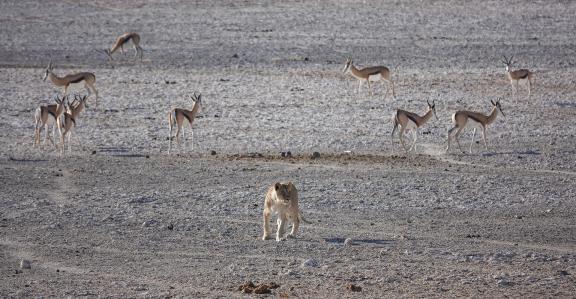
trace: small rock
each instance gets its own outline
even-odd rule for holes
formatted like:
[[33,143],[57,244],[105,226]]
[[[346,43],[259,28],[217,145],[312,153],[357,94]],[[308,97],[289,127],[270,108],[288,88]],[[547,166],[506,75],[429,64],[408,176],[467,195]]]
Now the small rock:
[[239,55],[236,53],[232,55],[232,58],[239,58]]
[[148,155],[144,156],[148,159],[151,157]]
[[350,246],[354,245],[354,243],[353,239],[349,238],[346,238],[344,242],[345,247],[346,246]]
[[312,157],[311,155],[311,159],[319,159],[320,157],[320,153],[318,152],[313,152]]
[[500,279],[497,281],[497,285],[501,287],[509,286],[510,284],[510,282],[508,280],[504,279]]
[[307,259],[302,263],[302,267],[318,267],[319,265],[318,261],[317,261],[314,259]]
[[93,155],[95,155],[97,153],[94,149],[91,153]]
[[142,227],[148,227],[156,223],[156,221],[154,220],[148,220],[144,222],[143,221]]
[[557,272],[559,273],[558,274],[562,276],[566,276],[571,274],[567,271],[565,270],[561,270]]
[[353,284],[349,284],[345,287],[349,290],[355,292],[361,292],[362,290],[363,289],[359,286]]
[[271,293],[271,291],[269,287],[267,285],[263,284],[255,288],[253,291],[254,294],[264,294]]
[[23,269],[31,269],[31,262],[29,260],[23,259],[20,262],[20,268]]
[[174,225],[171,223],[166,227],[170,230],[173,230],[174,229]]
[[217,155],[217,152],[215,150],[211,150],[210,153],[210,155],[215,156],[213,155]]

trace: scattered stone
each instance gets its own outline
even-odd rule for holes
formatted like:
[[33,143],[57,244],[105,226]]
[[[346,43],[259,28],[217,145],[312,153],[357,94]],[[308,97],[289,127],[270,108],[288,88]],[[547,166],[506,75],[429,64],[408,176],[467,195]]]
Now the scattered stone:
[[318,261],[317,261],[314,259],[307,259],[302,263],[302,267],[318,267],[319,265]]
[[271,293],[271,291],[268,287],[267,285],[260,285],[254,289],[253,292],[255,294],[264,294]]
[[173,230],[174,229],[174,225],[171,223],[166,227],[170,230]]
[[148,227],[156,223],[156,221],[154,220],[148,220],[144,222],[143,221],[142,227]]
[[210,155],[214,156],[218,154],[217,153],[215,150],[211,150],[210,153]]
[[148,159],[151,157],[148,155],[144,156]]
[[559,273],[558,274],[562,276],[567,276],[571,274],[567,271],[565,270],[561,270],[557,272]]
[[497,285],[500,287],[510,286],[510,282],[508,280],[504,279],[500,279],[497,281]]
[[29,260],[23,259],[20,262],[20,268],[23,269],[31,269],[31,262]]
[[313,152],[313,155],[312,153],[311,159],[319,159],[320,157],[320,153],[318,152]]
[[523,219],[523,216],[519,215],[515,215],[515,218],[518,219]]
[[349,284],[345,287],[350,291],[355,292],[361,292],[362,290],[363,289],[359,286],[353,284]]
[[239,58],[239,55],[236,53],[232,55],[232,58]]
[[345,247],[346,246],[350,246],[354,245],[354,243],[353,239],[349,238],[346,238],[344,242]]
[[238,287],[237,290],[244,293],[265,294],[271,293],[271,290],[274,289],[278,288],[281,286],[278,284],[273,282],[265,284],[265,283],[257,285],[250,281],[248,281]]
[[94,155],[98,152],[94,150],[90,153],[93,155]]
[[244,293],[252,293],[255,287],[255,286],[252,281],[248,281],[238,287],[237,291],[241,291]]

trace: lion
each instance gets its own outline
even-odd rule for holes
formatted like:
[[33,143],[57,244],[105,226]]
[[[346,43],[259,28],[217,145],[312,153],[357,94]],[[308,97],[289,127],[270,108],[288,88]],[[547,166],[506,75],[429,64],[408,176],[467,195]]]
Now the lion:
[[[265,198],[263,214],[263,229],[264,231],[262,240],[268,239],[270,234],[270,219],[273,213],[277,213],[278,215],[277,223],[278,225],[276,237],[276,241],[281,241],[286,239],[287,237],[294,238],[298,230],[300,222],[310,223],[302,217],[299,209],[298,198],[298,193],[296,188],[292,182],[277,182],[267,190]],[[287,220],[292,221],[292,229],[289,235],[285,237],[284,234]]]

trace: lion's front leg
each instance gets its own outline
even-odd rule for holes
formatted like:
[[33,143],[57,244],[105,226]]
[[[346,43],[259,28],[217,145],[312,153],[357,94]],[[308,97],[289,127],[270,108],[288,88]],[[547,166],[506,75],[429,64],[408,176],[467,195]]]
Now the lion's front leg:
[[265,240],[269,238],[270,232],[270,217],[271,213],[265,209],[263,213],[263,233],[262,240]]
[[279,213],[277,222],[278,226],[276,238],[276,241],[281,241],[286,239],[283,237],[285,232],[286,219],[286,215],[284,214],[280,214]]

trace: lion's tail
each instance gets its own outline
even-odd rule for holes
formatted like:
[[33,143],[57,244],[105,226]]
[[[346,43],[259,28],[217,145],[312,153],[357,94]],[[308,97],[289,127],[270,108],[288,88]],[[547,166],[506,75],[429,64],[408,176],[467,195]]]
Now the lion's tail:
[[308,224],[312,224],[313,223],[304,218],[301,212],[299,211],[298,217],[300,221],[301,221]]

